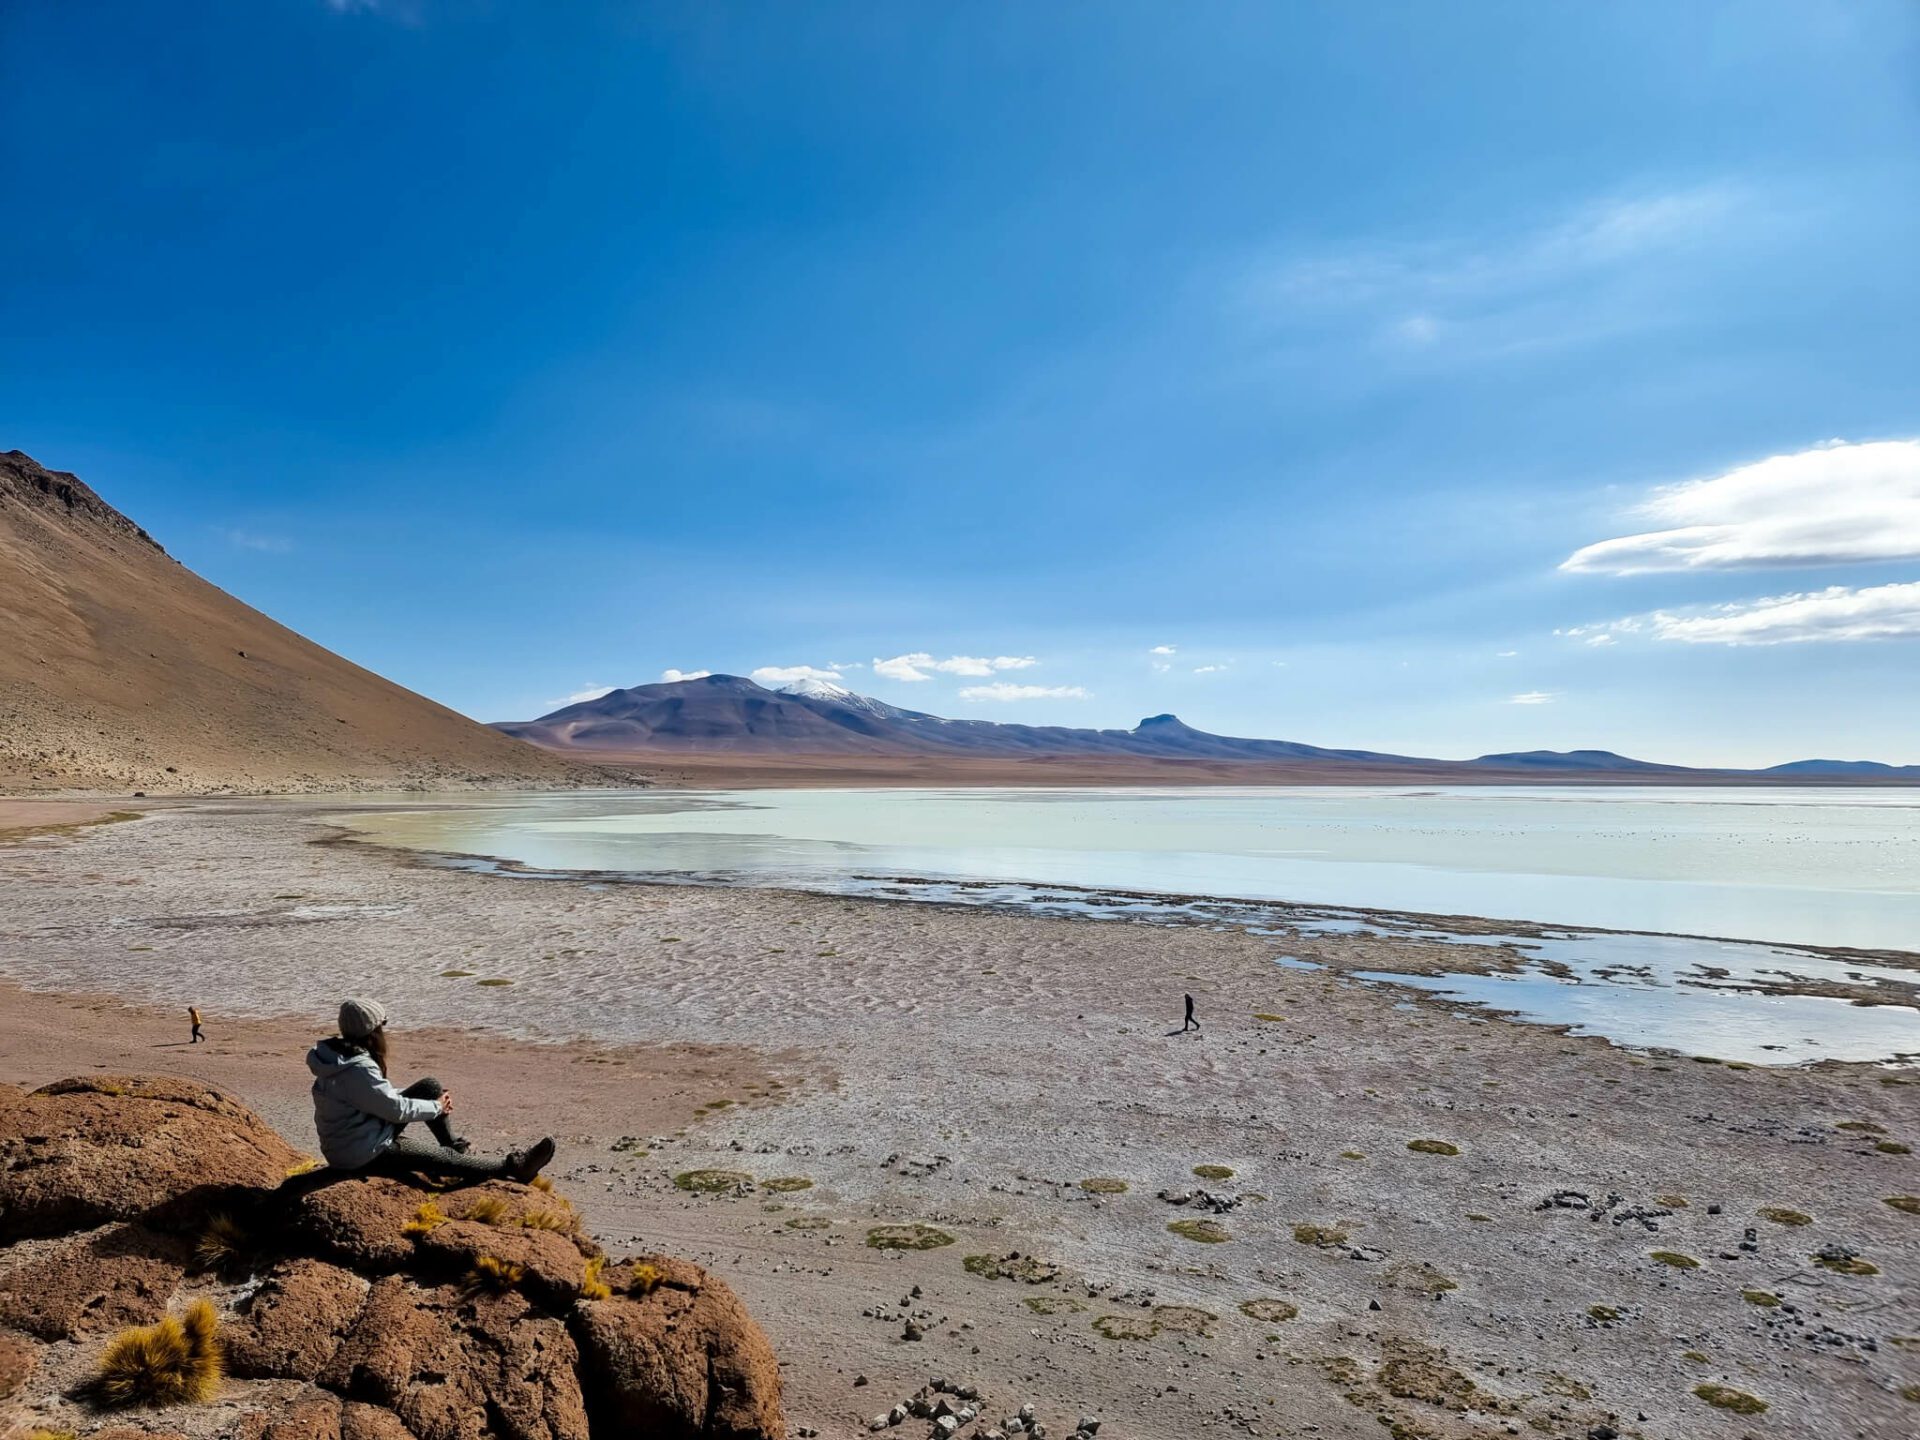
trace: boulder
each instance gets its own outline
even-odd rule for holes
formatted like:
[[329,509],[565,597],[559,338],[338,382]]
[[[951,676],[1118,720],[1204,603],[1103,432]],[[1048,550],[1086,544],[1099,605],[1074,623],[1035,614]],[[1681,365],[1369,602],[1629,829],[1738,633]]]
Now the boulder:
[[728,1286],[688,1262],[649,1255],[611,1270],[606,1279],[617,1293],[610,1299],[580,1303],[575,1328],[585,1355],[589,1401],[597,1414],[609,1418],[617,1433],[711,1436],[742,1440],[784,1435],[778,1362],[767,1340]]
[[313,1381],[332,1360],[348,1330],[359,1315],[370,1287],[368,1282],[354,1272],[311,1259],[293,1259],[274,1266],[246,1302],[237,1319],[222,1328],[221,1337],[229,1373],[239,1377],[284,1378]]
[[385,1272],[402,1268],[414,1258],[415,1246],[407,1228],[423,1205],[439,1198],[403,1180],[321,1171],[291,1187],[290,1204],[285,1207],[285,1226],[291,1237],[330,1260],[365,1271]]
[[425,1288],[402,1276],[390,1276],[375,1283],[358,1321],[320,1380],[339,1394],[387,1407],[421,1440],[585,1440],[590,1433],[576,1370],[579,1352],[564,1323],[542,1314],[519,1292],[477,1293],[451,1287]]
[[234,1434],[234,1440],[416,1440],[395,1414],[380,1407],[358,1402],[343,1402],[329,1392],[315,1391],[312,1396],[295,1401],[279,1412],[253,1411],[243,1416]]
[[231,1192],[259,1191],[277,1186],[302,1158],[250,1110],[204,1082],[166,1077],[91,1077],[57,1081],[0,1108],[0,1243],[96,1227],[109,1221],[142,1219],[155,1226],[194,1221],[229,1200]]
[[160,1318],[186,1269],[185,1251],[179,1240],[135,1225],[113,1225],[69,1239],[22,1242],[0,1255],[0,1322],[43,1340],[75,1340]]
[[520,1272],[519,1287],[551,1309],[563,1310],[579,1298],[585,1282],[587,1257],[570,1237],[549,1231],[461,1220],[445,1223],[417,1237],[417,1253],[424,1267],[437,1268],[452,1278],[465,1278],[475,1272],[484,1256],[510,1265]]

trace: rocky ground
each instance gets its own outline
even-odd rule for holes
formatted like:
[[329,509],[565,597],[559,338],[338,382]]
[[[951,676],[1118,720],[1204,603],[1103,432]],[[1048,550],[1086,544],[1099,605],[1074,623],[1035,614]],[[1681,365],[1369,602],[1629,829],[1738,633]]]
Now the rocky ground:
[[[507,879],[437,870],[339,840],[320,806],[224,802],[0,847],[0,974],[40,990],[0,1005],[0,1079],[40,1082],[95,1066],[190,1073],[240,1093],[297,1146],[305,1141],[303,1048],[342,993],[379,993],[406,1028],[397,1065],[448,1081],[477,1140],[496,1145],[547,1128],[563,1138],[556,1178],[603,1242],[689,1256],[737,1288],[781,1355],[789,1422],[829,1435],[857,1434],[900,1411],[905,1434],[1007,1430],[1023,1407],[1055,1438],[1099,1418],[1101,1436],[1400,1436],[1897,1437],[1920,1422],[1920,1110],[1909,1074],[1868,1067],[1746,1068],[1627,1051],[1361,986],[1343,970],[1396,967],[1393,937],[1268,936],[782,894]],[[187,1049],[179,1009],[191,1000],[209,1012],[212,1043]],[[1198,999],[1204,1031],[1175,1034],[1182,991]],[[1273,964],[1280,951],[1334,967],[1304,972]]]

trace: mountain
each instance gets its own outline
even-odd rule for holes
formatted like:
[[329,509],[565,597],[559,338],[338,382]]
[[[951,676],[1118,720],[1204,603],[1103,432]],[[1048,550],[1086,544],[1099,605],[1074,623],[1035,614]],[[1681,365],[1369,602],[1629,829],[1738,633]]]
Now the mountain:
[[500,722],[497,729],[547,748],[615,763],[693,763],[704,757],[726,757],[768,776],[806,768],[779,764],[782,759],[818,760],[823,771],[855,762],[864,775],[937,777],[944,762],[956,776],[1042,781],[1070,773],[1082,779],[1324,780],[1394,783],[1574,780],[1711,783],[1800,778],[1920,779],[1920,767],[1848,768],[1868,762],[1802,762],[1765,772],[1697,769],[1640,760],[1601,750],[1507,752],[1454,761],[1209,734],[1168,713],[1149,717],[1129,730],[1088,729],[947,718],[897,707],[829,682],[807,679],[773,690],[739,676],[713,675],[703,679],[634,686],[560,709],[530,722]]
[[1845,761],[1822,759],[1808,759],[1770,767],[1762,773],[1779,776],[1798,776],[1810,778],[1901,779],[1920,779],[1920,765],[1896,766],[1874,761]]
[[163,792],[456,786],[473,783],[539,786],[609,780],[555,754],[520,743],[354,665],[244,605],[172,560],[149,534],[70,473],[50,471],[17,450],[0,453],[0,791],[82,788]]
[[1172,714],[1154,714],[1130,730],[1093,730],[947,718],[886,703],[816,679],[770,690],[737,676],[709,676],[619,689],[532,720],[499,723],[499,730],[564,753],[644,760],[666,756],[945,756],[958,759],[1051,760],[1068,756],[1109,760],[1171,760],[1334,770],[1360,778],[1416,778],[1441,773],[1476,779],[1483,772],[1522,775],[1543,770],[1589,774],[1611,770],[1662,770],[1603,751],[1489,757],[1462,762],[1320,747],[1281,739],[1243,739],[1196,730]]

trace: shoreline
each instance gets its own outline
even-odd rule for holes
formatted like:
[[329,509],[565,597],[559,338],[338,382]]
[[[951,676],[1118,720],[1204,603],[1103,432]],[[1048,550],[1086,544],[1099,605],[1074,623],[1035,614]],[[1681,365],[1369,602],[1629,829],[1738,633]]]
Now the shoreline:
[[[555,1177],[611,1245],[642,1239],[710,1265],[737,1287],[782,1354],[793,1421],[842,1437],[937,1373],[981,1387],[998,1415],[1032,1399],[1051,1429],[1093,1412],[1117,1440],[1222,1430],[1267,1436],[1373,1437],[1383,1413],[1409,1434],[1465,1440],[1489,1417],[1552,1434],[1738,1436],[1740,1421],[1701,1402],[1695,1387],[1723,1383],[1766,1400],[1770,1434],[1895,1434],[1915,1413],[1900,1388],[1920,1383],[1920,1336],[1899,1326],[1920,1281],[1920,1223],[1884,1200],[1920,1192],[1911,1079],[1862,1065],[1745,1070],[1655,1057],[1367,988],[1338,972],[1278,968],[1273,939],[1195,926],[1100,925],[966,907],[884,904],[803,893],[555,882],[532,886],[397,861],[392,852],[326,838],[334,818],[311,804],[207,802],[0,850],[0,974],[97,992],[91,1000],[9,993],[0,1008],[0,1072],[39,1083],[95,1065],[229,1067],[245,1098],[307,1149],[303,1055],[340,993],[380,993],[396,1013],[398,1064],[443,1072],[481,1144],[550,1128],[565,1139]],[[579,1013],[580,996],[636,1045],[515,1045]],[[184,1048],[185,1017],[99,998],[100,988],[185,1005],[208,1011],[210,1046]],[[1319,936],[1298,953],[1376,958],[1417,945],[1404,937]],[[955,1242],[922,1252],[869,1249],[868,1231],[887,1224],[930,1226]],[[1837,1244],[1873,1262],[1876,1276],[1835,1275],[1810,1257]],[[708,1169],[743,1177],[710,1196],[677,1187],[672,1177]],[[1199,1002],[1201,1034],[1173,1034],[1183,989]],[[1780,1206],[1809,1218],[1803,1227],[1754,1218]],[[228,996],[282,1018],[234,1019]],[[1658,1249],[1698,1260],[1684,1272],[1648,1257]],[[1552,1200],[1577,1191],[1604,1212]]]

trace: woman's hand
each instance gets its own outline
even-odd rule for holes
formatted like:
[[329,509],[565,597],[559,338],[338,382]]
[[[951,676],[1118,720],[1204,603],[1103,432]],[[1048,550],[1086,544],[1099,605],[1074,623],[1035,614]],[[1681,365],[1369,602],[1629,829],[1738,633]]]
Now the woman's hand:
[[443,1092],[438,1099],[438,1106],[440,1114],[445,1115],[450,1113],[453,1107],[451,1092]]

